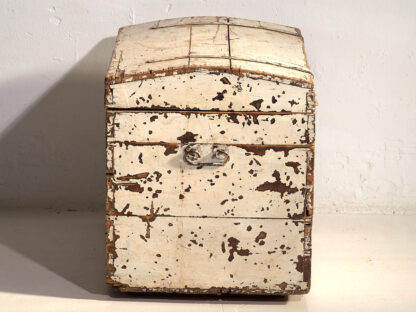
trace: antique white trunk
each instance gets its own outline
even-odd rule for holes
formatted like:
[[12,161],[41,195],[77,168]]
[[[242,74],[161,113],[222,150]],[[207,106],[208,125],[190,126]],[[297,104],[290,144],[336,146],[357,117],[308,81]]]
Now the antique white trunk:
[[300,294],[308,292],[310,285],[315,101],[312,75],[304,53],[303,39],[298,29],[261,22],[222,17],[193,17],[158,21],[121,28],[106,79],[107,139],[107,191],[106,228],[107,282],[125,291],[150,292],[259,294]]

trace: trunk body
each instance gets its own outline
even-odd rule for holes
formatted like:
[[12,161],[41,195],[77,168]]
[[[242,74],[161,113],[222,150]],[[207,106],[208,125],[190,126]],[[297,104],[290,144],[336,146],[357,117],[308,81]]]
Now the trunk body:
[[312,75],[304,53],[303,40],[298,29],[262,22],[222,17],[193,17],[152,22],[121,28],[106,79],[105,103],[107,110],[107,184],[106,241],[107,282],[123,291],[135,292],[265,294],[282,295],[307,293],[310,288],[315,116],[315,102]]

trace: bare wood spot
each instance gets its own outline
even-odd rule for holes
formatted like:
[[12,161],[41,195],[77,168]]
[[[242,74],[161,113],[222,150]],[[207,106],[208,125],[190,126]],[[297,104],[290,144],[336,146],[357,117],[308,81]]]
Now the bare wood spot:
[[277,181],[273,182],[266,182],[260,185],[255,189],[258,191],[262,191],[260,192],[268,191],[279,192],[279,194],[280,192],[282,199],[285,193],[290,194],[295,193],[300,190],[296,187],[292,188],[291,186],[292,182],[291,182],[287,185],[281,182],[280,174],[278,171],[274,171],[272,175],[275,179]]
[[177,150],[178,146],[176,145],[165,145],[165,150],[164,155],[167,156],[171,154],[173,154],[177,153]]
[[226,84],[230,85],[231,84],[228,78],[224,77],[219,80],[224,84]]
[[157,208],[155,212],[155,210],[152,202],[149,215],[143,216],[140,217],[142,221],[147,223],[146,236],[146,238],[150,238],[150,227],[151,227],[150,223],[154,221],[156,218],[160,208]]
[[255,242],[257,243],[262,239],[266,238],[267,234],[266,232],[262,231],[257,235],[256,239],[255,237]]
[[250,103],[250,105],[254,107],[259,111],[261,107],[261,105],[264,100],[263,99],[260,99],[256,100]]
[[196,142],[196,138],[198,135],[188,131],[184,134],[181,136],[176,138],[183,144],[187,144],[191,142]]
[[291,161],[292,162],[286,162],[285,165],[293,168],[295,173],[295,174],[299,174],[300,172],[299,168],[297,168],[301,165],[300,164],[299,162],[295,162]]
[[233,237],[229,237],[231,238],[228,238],[228,246],[231,247],[229,251],[229,255],[228,260],[229,261],[231,262],[234,258],[234,253],[235,253],[240,256],[248,256],[252,253],[249,250],[249,249],[238,248],[238,244],[241,242],[239,240]]
[[119,180],[123,181],[127,181],[131,179],[136,179],[147,178],[149,174],[148,172],[143,172],[145,173],[142,173],[131,175],[122,176],[117,178]]

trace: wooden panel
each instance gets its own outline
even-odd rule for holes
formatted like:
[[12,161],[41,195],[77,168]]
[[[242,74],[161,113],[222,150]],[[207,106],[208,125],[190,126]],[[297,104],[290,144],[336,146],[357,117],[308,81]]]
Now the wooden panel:
[[[302,113],[315,110],[313,106],[308,106],[307,94],[311,90],[295,86],[262,79],[255,80],[245,76],[238,76],[226,73],[215,74],[207,72],[197,72],[199,73],[185,74],[158,78],[121,84],[111,85],[112,101],[107,107],[112,108],[119,108],[162,109],[239,111],[296,112]],[[230,62],[225,59],[222,65],[227,66]],[[237,61],[233,61],[233,66],[238,66]]]
[[[306,178],[311,150],[304,148],[287,148],[256,146],[228,146],[229,161],[224,166],[197,166],[189,164],[184,160],[184,146],[169,144],[141,145],[111,144],[112,148],[108,160],[113,163],[109,171],[114,173],[109,190],[109,198],[111,198],[113,214],[134,215],[146,215],[152,206],[160,214],[178,216],[248,217],[267,218],[302,218],[305,210],[305,194],[310,191]],[[203,151],[210,152],[210,145]]]
[[109,141],[159,142],[182,143],[208,143],[231,144],[235,143],[277,145],[297,145],[312,144],[314,139],[313,129],[314,115],[295,114],[273,115],[264,114],[210,113],[178,112],[126,112],[109,112],[115,116],[107,120],[112,124],[108,127]]
[[190,56],[206,56],[227,57],[229,56],[228,37],[228,29],[226,25],[206,25],[202,26],[192,26],[191,37],[191,45]]
[[275,31],[282,32],[298,36],[300,35],[299,31],[296,28],[287,26],[279,25],[271,23],[260,21],[249,20],[245,19],[230,17],[229,20],[229,25],[243,26],[248,27],[261,28]]
[[265,30],[260,30],[252,28],[234,26],[230,26],[230,40],[231,56],[234,58],[278,65],[282,65],[308,71],[308,66],[302,49],[303,41],[301,37],[289,35],[273,31]]
[[126,47],[130,46],[132,49],[135,45],[132,41],[135,32],[139,37],[140,35],[144,36],[144,33],[153,27],[157,25],[158,21],[152,21],[154,22],[145,23],[137,25],[124,27],[119,29],[119,31],[113,53],[106,76],[106,80],[115,80],[116,76],[118,75],[120,70],[119,66],[122,61],[122,50]]
[[[121,30],[118,39],[117,51],[119,55],[118,59],[117,70],[120,75],[127,75],[133,72],[144,72],[150,69],[155,70],[159,69],[152,66],[162,66],[159,64],[151,64],[161,61],[171,60],[175,61],[178,58],[182,57],[187,58],[183,62],[184,66],[188,64],[188,60],[190,39],[190,28],[165,28],[142,31],[133,27],[126,27]],[[178,64],[174,62],[171,64],[167,64],[160,69],[176,66],[180,66],[182,63]]]
[[205,293],[227,288],[226,292],[259,293],[276,293],[307,292],[309,282],[310,258],[304,254],[305,228],[303,223],[289,220],[233,219],[212,218],[156,217],[152,219],[120,216],[107,218],[107,249],[117,250],[116,254],[110,253],[107,260],[111,272],[109,278],[112,283],[120,286],[129,285],[129,291],[175,291]]

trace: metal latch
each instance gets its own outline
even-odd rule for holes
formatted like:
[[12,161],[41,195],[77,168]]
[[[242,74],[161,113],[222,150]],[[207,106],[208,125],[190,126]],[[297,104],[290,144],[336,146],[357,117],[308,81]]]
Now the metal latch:
[[184,152],[184,160],[188,163],[192,165],[203,166],[203,165],[212,166],[221,166],[228,162],[229,159],[228,148],[226,145],[221,145],[213,144],[215,145],[207,144],[192,144],[185,147]]

